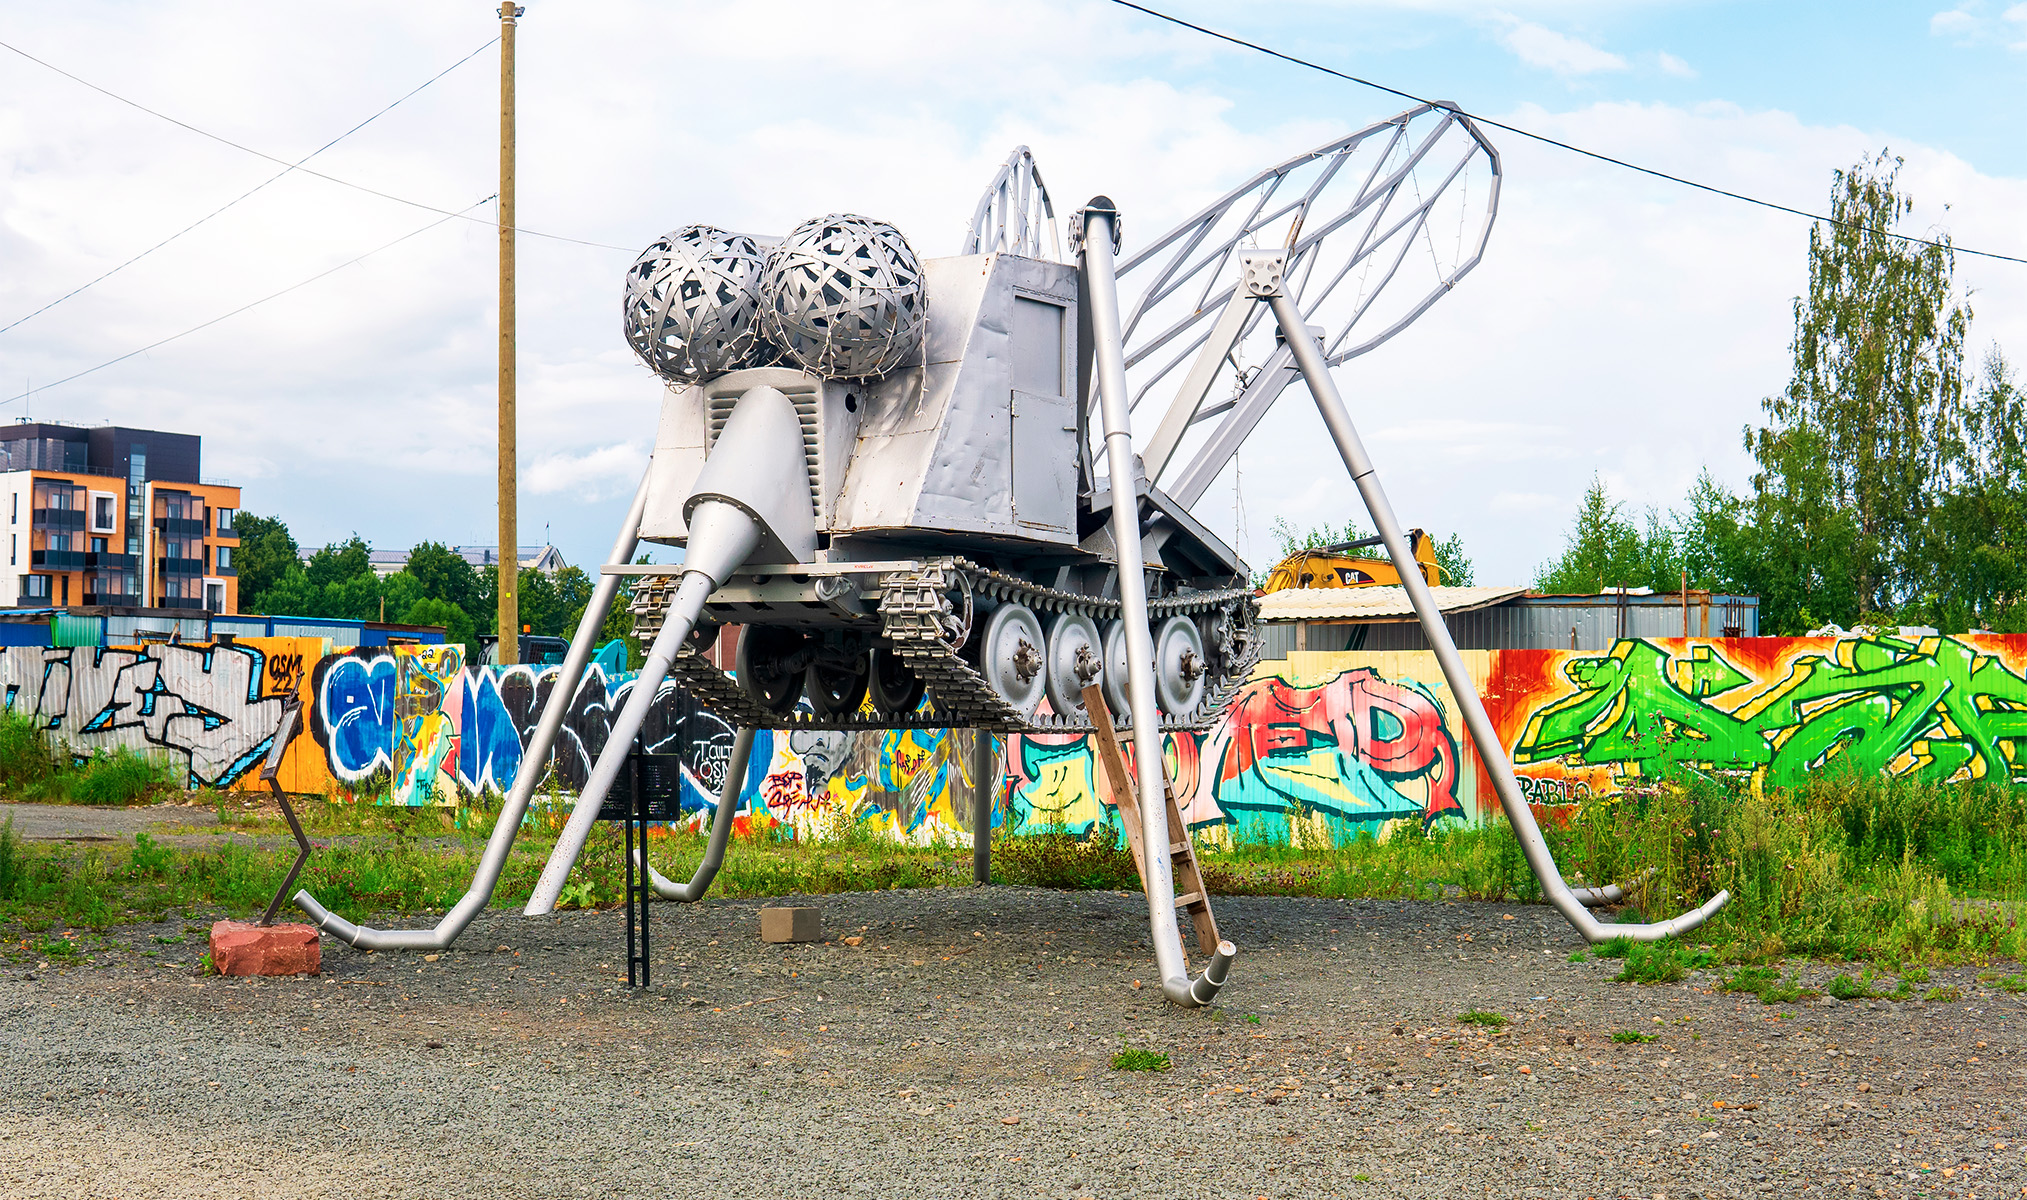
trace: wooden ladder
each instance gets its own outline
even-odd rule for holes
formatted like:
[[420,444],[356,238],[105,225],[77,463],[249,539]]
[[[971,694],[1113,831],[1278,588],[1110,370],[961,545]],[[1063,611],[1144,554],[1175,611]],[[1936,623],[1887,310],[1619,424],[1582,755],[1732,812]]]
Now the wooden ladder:
[[[1163,767],[1171,875],[1176,892],[1172,899],[1177,908],[1188,912],[1200,952],[1212,955],[1221,942],[1191,838],[1178,810],[1171,782],[1167,778]],[[1139,803],[1133,777],[1126,769],[1110,713],[1098,684],[1086,684],[1081,695],[1095,731],[1099,759],[1111,784],[1144,892],[1149,888]]]

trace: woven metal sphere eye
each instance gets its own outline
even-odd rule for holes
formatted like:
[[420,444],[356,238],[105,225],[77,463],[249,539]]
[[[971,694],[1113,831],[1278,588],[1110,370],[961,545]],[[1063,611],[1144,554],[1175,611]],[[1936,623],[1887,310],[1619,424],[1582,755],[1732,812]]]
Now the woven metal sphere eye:
[[624,334],[638,357],[657,374],[677,383],[695,383],[713,375],[755,364],[751,359],[776,355],[758,348],[758,286],[766,258],[754,238],[704,225],[690,225],[669,233],[644,250],[627,273],[624,301]]
[[762,335],[802,369],[827,377],[856,378],[883,375],[903,364],[921,344],[926,324],[926,302],[920,262],[900,232],[886,223],[848,214],[834,214],[802,223],[769,252],[760,287]]

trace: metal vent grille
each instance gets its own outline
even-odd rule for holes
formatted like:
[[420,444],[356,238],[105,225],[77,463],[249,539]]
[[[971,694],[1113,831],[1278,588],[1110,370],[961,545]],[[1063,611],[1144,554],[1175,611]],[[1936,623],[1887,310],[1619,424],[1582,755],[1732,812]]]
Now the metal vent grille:
[[[823,514],[822,495],[823,464],[821,430],[821,384],[780,388],[794,406],[801,429],[804,457],[812,504],[819,514]],[[707,393],[705,398],[708,446],[714,448],[725,424],[742,393],[720,395]]]

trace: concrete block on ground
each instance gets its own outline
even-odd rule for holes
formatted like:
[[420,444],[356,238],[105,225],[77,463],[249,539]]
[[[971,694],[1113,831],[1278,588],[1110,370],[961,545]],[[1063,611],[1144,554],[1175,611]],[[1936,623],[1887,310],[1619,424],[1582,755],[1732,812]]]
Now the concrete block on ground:
[[764,943],[797,943],[820,941],[820,910],[815,907],[772,906],[760,908],[761,932]]
[[214,969],[221,975],[234,976],[319,974],[321,961],[319,930],[307,924],[280,924],[264,927],[252,923],[236,921],[219,921],[213,925],[210,935],[210,953]]

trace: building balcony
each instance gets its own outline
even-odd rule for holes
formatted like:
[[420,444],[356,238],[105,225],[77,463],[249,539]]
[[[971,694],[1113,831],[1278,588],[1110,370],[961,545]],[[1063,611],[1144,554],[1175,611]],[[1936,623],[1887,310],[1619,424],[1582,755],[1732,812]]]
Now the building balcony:
[[81,532],[85,529],[86,513],[81,509],[65,509],[39,508],[32,510],[32,528],[37,531],[62,532]]
[[153,519],[153,526],[157,532],[170,537],[200,539],[206,535],[205,521],[198,519],[193,519],[158,516]]
[[68,571],[85,569],[88,552],[59,550],[32,550],[31,555],[31,566],[43,569]]
[[158,572],[165,575],[184,576],[200,576],[204,574],[204,565],[202,559],[157,557],[155,563]]
[[221,566],[215,566],[209,574],[216,577],[223,578],[229,578],[236,577],[236,568],[229,566],[219,565]]
[[139,595],[119,593],[97,593],[88,591],[84,595],[82,603],[87,606],[140,607],[141,601]]
[[104,552],[86,552],[86,560],[84,565],[86,569],[100,569],[112,571],[130,571],[138,569],[140,556],[131,554]]
[[185,609],[200,610],[205,606],[200,598],[176,597],[161,597],[154,602],[152,607],[168,609]]

